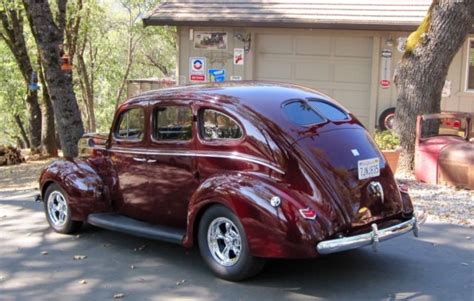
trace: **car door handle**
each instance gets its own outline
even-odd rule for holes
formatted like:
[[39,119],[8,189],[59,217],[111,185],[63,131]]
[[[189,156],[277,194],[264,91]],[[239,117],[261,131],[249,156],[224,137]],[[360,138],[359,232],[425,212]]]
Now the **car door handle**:
[[158,161],[154,159],[150,159],[146,161],[148,162],[146,163],[155,163]]
[[146,158],[134,157],[133,156],[133,160],[137,162],[146,162],[147,161]]

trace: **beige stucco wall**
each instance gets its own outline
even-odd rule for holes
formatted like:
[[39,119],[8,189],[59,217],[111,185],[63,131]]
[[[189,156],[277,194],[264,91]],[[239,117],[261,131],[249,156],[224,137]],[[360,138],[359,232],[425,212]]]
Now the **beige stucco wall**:
[[[397,38],[409,34],[404,32],[328,30],[294,29],[238,28],[217,28],[193,27],[193,31],[213,31],[228,32],[228,50],[206,50],[194,48],[190,32],[191,27],[178,27],[179,43],[178,60],[179,64],[177,78],[179,84],[189,84],[189,57],[207,57],[207,69],[226,69],[226,80],[232,75],[239,76],[246,80],[256,79],[256,48],[258,44],[258,36],[266,33],[287,35],[329,36],[346,37],[368,37],[373,38],[371,67],[372,73],[372,82],[370,86],[369,115],[369,120],[365,122],[369,129],[375,128],[379,114],[388,107],[395,106],[397,90],[393,84],[387,89],[382,89],[379,84],[380,75],[381,51],[388,48],[392,50],[391,69],[392,76],[398,61],[402,54],[397,49]],[[447,80],[451,81],[451,96],[442,98],[442,110],[474,112],[474,92],[465,92],[467,51],[468,51],[468,40],[455,57],[448,73]],[[233,36],[238,33],[246,34],[250,32],[252,40],[250,52],[245,54],[245,66],[233,65],[233,48],[243,48],[244,44]],[[394,46],[387,46],[387,41],[391,37]],[[278,43],[274,44],[268,47],[278,47]]]

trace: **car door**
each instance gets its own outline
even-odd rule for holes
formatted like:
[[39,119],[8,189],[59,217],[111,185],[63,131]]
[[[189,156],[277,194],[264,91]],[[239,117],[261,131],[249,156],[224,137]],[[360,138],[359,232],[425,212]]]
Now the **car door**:
[[182,228],[186,227],[189,199],[199,184],[198,175],[196,171],[196,159],[193,154],[195,137],[195,120],[190,102],[183,101],[175,102],[164,102],[158,101],[151,104],[150,147],[148,165],[151,176],[149,180],[153,191],[155,223]]
[[114,204],[119,212],[125,215],[139,220],[150,221],[153,202],[148,191],[149,185],[149,180],[146,152],[149,141],[146,127],[149,116],[146,103],[142,104],[137,104],[122,109],[117,116],[114,128],[111,136],[110,157],[118,178],[116,198]]

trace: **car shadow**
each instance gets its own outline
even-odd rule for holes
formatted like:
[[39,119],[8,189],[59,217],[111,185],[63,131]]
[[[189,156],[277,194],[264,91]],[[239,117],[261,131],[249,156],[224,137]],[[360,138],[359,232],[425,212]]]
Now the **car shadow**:
[[[428,224],[422,228],[419,239],[407,235],[381,244],[379,252],[375,253],[369,248],[334,254],[320,258],[299,260],[269,260],[261,273],[255,277],[238,283],[229,282],[216,278],[209,270],[201,258],[197,248],[187,249],[180,246],[158,241],[154,241],[85,225],[77,235],[63,235],[55,233],[48,227],[42,211],[42,204],[30,201],[0,200],[0,210],[9,210],[5,219],[0,216],[0,227],[5,235],[0,235],[0,278],[0,289],[4,298],[37,300],[65,298],[69,300],[88,300],[111,299],[115,293],[123,292],[132,300],[194,299],[199,300],[291,300],[295,299],[364,300],[413,300],[417,299],[458,300],[468,300],[472,293],[472,276],[474,263],[472,242],[465,238],[474,236],[472,228],[443,224]],[[74,260],[75,254],[88,256],[81,260]],[[41,255],[46,250],[49,255]],[[83,279],[87,284],[79,284]]]

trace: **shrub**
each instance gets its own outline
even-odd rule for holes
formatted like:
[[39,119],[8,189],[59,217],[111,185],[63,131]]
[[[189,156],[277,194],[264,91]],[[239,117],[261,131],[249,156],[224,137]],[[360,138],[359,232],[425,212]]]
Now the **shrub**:
[[382,150],[395,150],[400,144],[400,142],[399,137],[392,131],[387,130],[383,131],[377,131],[374,136],[375,143],[376,143],[378,147]]

